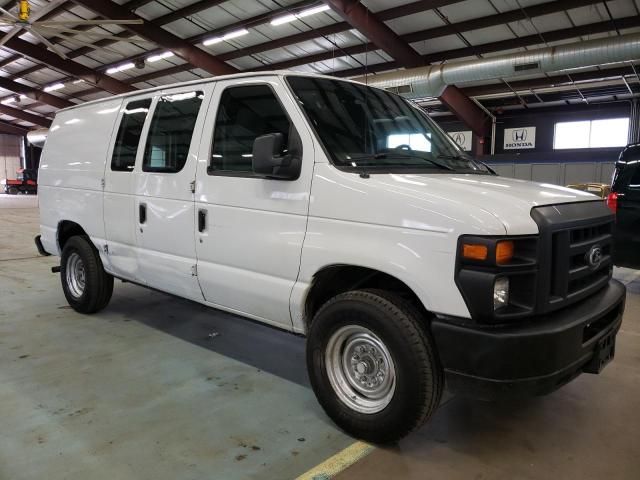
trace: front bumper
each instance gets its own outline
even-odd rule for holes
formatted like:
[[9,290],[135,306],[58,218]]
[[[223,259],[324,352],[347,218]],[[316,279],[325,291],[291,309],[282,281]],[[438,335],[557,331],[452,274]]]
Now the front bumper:
[[614,353],[615,337],[620,327],[625,304],[626,289],[619,281],[611,280],[606,287],[579,303],[550,314],[511,324],[495,326],[471,324],[460,319],[440,317],[432,321],[432,330],[446,376],[447,388],[453,392],[488,400],[497,398],[541,395],[553,391],[583,372],[598,373]]

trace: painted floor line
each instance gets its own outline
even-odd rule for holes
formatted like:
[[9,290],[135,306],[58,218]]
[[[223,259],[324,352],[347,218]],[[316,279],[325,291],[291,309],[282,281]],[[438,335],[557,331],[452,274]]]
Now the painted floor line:
[[313,468],[296,478],[296,480],[328,480],[370,454],[376,448],[372,445],[361,441],[357,441]]

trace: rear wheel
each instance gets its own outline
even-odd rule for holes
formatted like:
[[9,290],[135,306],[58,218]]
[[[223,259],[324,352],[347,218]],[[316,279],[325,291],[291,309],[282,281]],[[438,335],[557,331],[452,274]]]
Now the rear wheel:
[[7,193],[12,195],[16,195],[19,193],[19,189],[16,187],[14,186],[12,186],[8,188]]
[[80,313],[94,313],[104,308],[108,303],[111,297],[113,289],[113,277],[105,272],[98,253],[87,237],[81,236],[73,236],[65,243],[61,257],[61,279],[63,291],[70,306]]
[[426,422],[439,405],[443,387],[443,374],[437,358],[435,347],[422,316],[414,307],[400,297],[381,291],[354,291],[341,294],[328,301],[318,312],[313,320],[307,342],[307,364],[312,386],[320,404],[337,425],[356,437],[378,443],[397,441]]

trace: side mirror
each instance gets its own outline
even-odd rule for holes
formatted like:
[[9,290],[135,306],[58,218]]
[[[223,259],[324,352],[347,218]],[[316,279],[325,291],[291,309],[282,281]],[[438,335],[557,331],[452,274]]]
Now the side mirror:
[[294,131],[295,137],[291,143],[295,146],[284,155],[280,155],[283,146],[284,138],[283,133],[273,133],[260,136],[254,140],[252,155],[252,168],[254,173],[270,178],[286,180],[294,180],[299,177],[301,168],[301,156],[300,139]]

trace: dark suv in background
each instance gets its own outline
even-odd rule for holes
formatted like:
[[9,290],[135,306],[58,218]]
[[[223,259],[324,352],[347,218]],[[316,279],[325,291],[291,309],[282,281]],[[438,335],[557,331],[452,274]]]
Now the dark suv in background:
[[611,192],[607,198],[607,204],[616,214],[615,243],[615,264],[619,266],[640,269],[640,144],[634,144],[625,148],[621,154],[614,171]]

